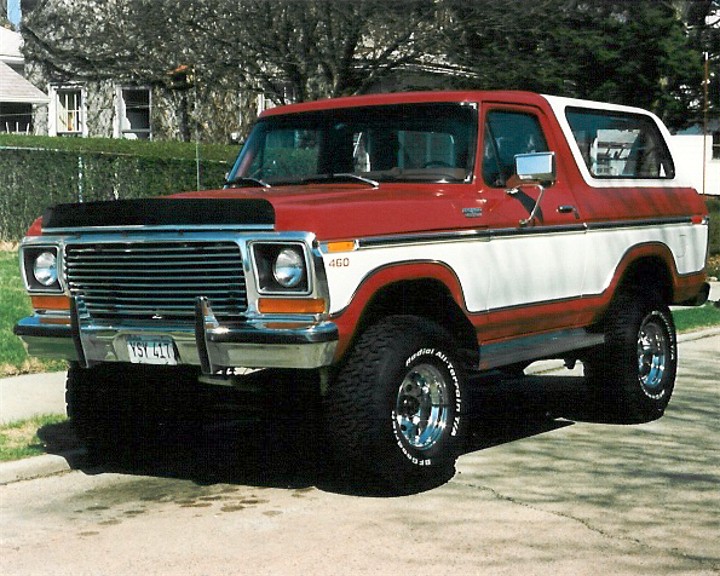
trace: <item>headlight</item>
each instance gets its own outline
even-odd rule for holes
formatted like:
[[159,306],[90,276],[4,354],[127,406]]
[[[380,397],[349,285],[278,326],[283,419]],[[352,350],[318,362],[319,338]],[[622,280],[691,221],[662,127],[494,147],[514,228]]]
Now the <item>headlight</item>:
[[273,275],[276,281],[281,287],[289,289],[297,287],[305,279],[305,268],[303,255],[295,248],[284,248],[278,254],[273,265]]
[[58,279],[57,258],[54,253],[47,251],[38,255],[35,260],[33,266],[33,275],[36,281],[43,286],[48,287],[55,285]]
[[257,284],[260,294],[308,294],[311,290],[306,252],[303,243],[285,242],[255,242],[252,246],[252,251],[257,277]]
[[46,292],[62,292],[61,279],[61,258],[58,247],[54,246],[29,246],[21,248],[21,265],[26,285],[29,291]]

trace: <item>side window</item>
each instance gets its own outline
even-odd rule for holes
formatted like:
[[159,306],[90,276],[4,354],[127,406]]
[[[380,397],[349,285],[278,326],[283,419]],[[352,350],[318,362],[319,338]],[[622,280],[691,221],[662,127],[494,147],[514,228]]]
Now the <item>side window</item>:
[[493,110],[487,113],[485,124],[483,160],[483,177],[486,183],[494,187],[504,187],[508,179],[514,172],[514,159],[517,154],[548,151],[547,143],[538,120],[536,116],[528,113],[499,110]]
[[627,178],[658,179],[673,178],[675,174],[671,156],[663,138],[651,117],[637,114],[576,108],[569,108],[566,113],[574,138],[581,152],[584,161],[591,175],[597,178]]

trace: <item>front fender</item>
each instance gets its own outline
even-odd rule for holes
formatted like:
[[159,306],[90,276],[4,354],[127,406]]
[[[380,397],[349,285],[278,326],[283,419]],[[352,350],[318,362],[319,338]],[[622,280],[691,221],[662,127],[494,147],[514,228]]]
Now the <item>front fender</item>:
[[[442,285],[450,295],[458,309],[467,314],[463,290],[459,279],[453,270],[444,263],[429,261],[423,262],[413,261],[393,264],[377,268],[365,276],[355,290],[347,306],[331,315],[332,320],[337,325],[339,333],[339,343],[336,352],[336,358],[341,357],[345,352],[358,331],[367,324],[367,313],[370,305],[382,291],[405,282],[436,282]],[[402,303],[398,301],[397,308],[389,313],[402,314]]]

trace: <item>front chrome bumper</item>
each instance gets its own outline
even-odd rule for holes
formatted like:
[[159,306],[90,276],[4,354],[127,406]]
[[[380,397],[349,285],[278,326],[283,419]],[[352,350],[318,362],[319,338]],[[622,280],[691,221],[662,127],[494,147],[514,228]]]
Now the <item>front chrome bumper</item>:
[[178,365],[200,365],[204,374],[213,374],[225,369],[238,368],[285,368],[312,369],[327,366],[332,363],[338,343],[338,330],[333,322],[302,319],[267,319],[221,324],[217,321],[207,300],[199,297],[196,303],[195,323],[161,324],[155,325],[139,322],[107,323],[94,320],[88,316],[80,299],[72,299],[70,324],[48,324],[41,314],[22,319],[15,325],[14,333],[21,338],[32,356],[59,358],[78,362],[87,367],[102,362],[130,362],[128,339],[139,336],[171,338],[175,347]]

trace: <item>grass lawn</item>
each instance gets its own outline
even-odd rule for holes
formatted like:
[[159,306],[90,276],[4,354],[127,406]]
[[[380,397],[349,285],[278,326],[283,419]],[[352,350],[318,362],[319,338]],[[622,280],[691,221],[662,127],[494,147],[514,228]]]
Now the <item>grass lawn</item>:
[[[67,422],[67,418],[63,415],[41,415],[29,419],[11,423],[0,426],[0,462],[12,461],[39,455],[47,453],[48,439],[44,439],[43,428],[50,426],[56,426]],[[71,435],[69,440],[63,440],[65,445],[54,446],[55,449],[59,448],[74,447],[74,440]]]
[[17,320],[32,313],[31,304],[22,284],[19,268],[17,251],[0,250],[0,377],[43,371],[65,370],[65,363],[60,361],[48,361],[29,358],[21,342],[12,332],[13,327]]
[[679,333],[688,332],[707,328],[720,326],[720,308],[716,307],[713,302],[709,302],[701,307],[678,308],[673,311],[673,317],[676,324],[676,328]]
[[13,326],[17,320],[31,312],[31,306],[22,284],[18,267],[17,252],[0,251],[0,375],[12,374],[14,370],[18,370],[28,359],[27,355],[19,339],[13,335],[12,330]]

